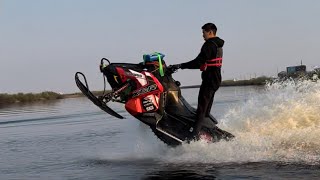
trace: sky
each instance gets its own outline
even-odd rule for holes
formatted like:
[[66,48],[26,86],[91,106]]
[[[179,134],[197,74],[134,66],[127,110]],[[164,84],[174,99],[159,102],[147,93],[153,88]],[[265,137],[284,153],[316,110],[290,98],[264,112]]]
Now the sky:
[[[216,0],[203,0],[199,1],[189,0],[164,0],[160,1],[152,0],[119,0],[115,1],[101,0],[0,0],[0,93],[34,92],[51,91],[66,93],[79,92],[74,80],[74,75],[78,70],[86,74],[91,90],[103,90],[103,79],[99,69],[100,58],[107,58],[112,62],[141,63],[143,54],[155,52],[160,52],[166,55],[165,60],[167,65],[188,62],[197,56],[204,41],[202,37],[202,25],[208,22],[215,23],[218,29],[217,36],[225,40],[222,73],[223,80],[232,79],[247,79],[251,77],[266,76],[276,76],[278,72],[285,70],[287,66],[300,65],[301,59],[309,71],[316,66],[320,66],[320,20],[320,1],[316,0],[240,0],[230,0],[226,1]],[[193,85],[201,83],[200,70],[180,70],[172,76],[184,85]]]

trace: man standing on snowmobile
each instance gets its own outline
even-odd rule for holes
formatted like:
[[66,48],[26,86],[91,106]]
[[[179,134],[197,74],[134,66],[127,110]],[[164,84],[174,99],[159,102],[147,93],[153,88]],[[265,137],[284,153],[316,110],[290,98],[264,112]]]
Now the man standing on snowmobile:
[[208,23],[202,26],[203,37],[205,41],[198,56],[195,59],[185,63],[172,65],[170,68],[174,71],[178,69],[200,69],[202,72],[201,76],[202,82],[200,88],[198,97],[197,116],[196,122],[193,129],[191,138],[199,138],[199,133],[201,129],[204,118],[210,115],[211,108],[213,103],[215,93],[220,86],[221,82],[221,71],[223,51],[224,40],[223,40],[216,36],[217,28],[214,23]]

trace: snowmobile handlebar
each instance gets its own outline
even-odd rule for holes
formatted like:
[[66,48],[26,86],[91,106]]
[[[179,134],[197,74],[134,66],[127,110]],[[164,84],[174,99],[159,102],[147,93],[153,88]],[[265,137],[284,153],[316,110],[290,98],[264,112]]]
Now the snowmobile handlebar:
[[[100,67],[100,72],[103,72],[103,69],[107,66],[111,64],[109,60],[105,58],[102,58],[100,64],[99,69]],[[104,61],[107,61],[108,63],[106,66],[104,63]]]
[[102,58],[101,61],[100,65],[103,66],[104,65],[104,61],[107,61],[109,66],[110,62],[108,59],[104,58]]
[[176,65],[169,65],[167,68],[167,73],[171,75],[172,74],[177,72],[179,68],[176,67]]

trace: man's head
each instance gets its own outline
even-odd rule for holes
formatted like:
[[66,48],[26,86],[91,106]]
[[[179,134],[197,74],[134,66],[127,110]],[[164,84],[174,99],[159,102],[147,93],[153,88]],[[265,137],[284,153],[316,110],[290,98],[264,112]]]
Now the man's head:
[[206,40],[207,40],[216,36],[217,28],[215,25],[216,24],[210,23],[206,23],[206,24],[202,26],[203,37],[205,41]]

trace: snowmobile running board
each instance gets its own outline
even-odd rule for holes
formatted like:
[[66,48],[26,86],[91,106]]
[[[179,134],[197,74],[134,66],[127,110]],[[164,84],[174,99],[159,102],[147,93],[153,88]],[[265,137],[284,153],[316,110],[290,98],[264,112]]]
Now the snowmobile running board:
[[161,119],[157,121],[155,127],[156,125],[156,130],[157,130],[162,133],[177,141],[181,143],[184,141],[179,138],[173,135],[168,132],[167,132],[158,126],[158,124],[161,120]]
[[160,128],[156,127],[156,131],[157,130],[166,135],[172,138],[181,143],[184,142],[182,140],[174,136],[167,132],[166,132]]
[[[75,80],[78,87],[85,96],[89,99],[97,106],[104,111],[109,114],[120,119],[124,119],[125,118],[113,110],[109,107],[107,105],[105,102],[97,98],[89,89],[89,87],[86,78],[84,74],[80,72],[77,72],[75,75]],[[82,76],[85,82],[85,86],[79,79],[79,74]]]

